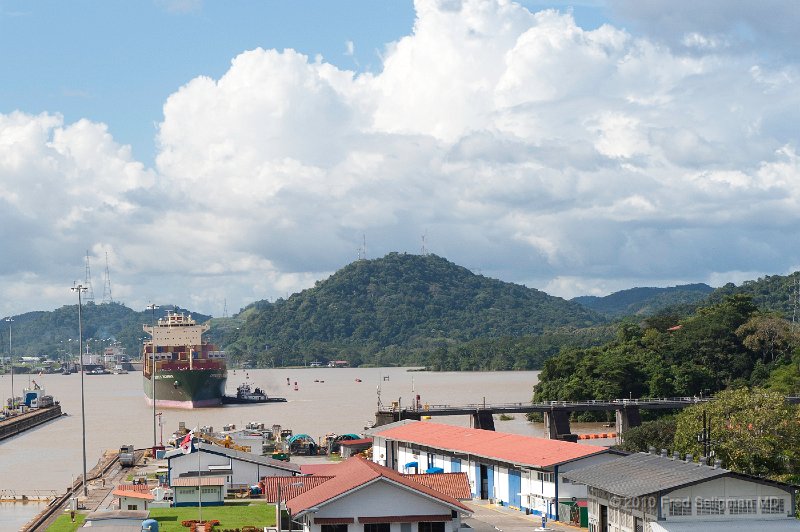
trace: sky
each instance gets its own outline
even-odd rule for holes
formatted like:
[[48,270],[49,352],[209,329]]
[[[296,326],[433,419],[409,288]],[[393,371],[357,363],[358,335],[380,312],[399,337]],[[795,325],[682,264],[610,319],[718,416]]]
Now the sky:
[[0,315],[52,309],[77,302],[69,287],[84,282],[88,253],[95,303],[103,300],[107,263],[112,299],[139,310],[150,304],[175,304],[215,316],[231,315],[253,301],[280,298],[311,286],[361,256],[376,258],[391,252],[419,253],[423,247],[472,271],[560,296],[603,295],[625,288],[703,282],[716,286],[800,269],[800,33],[800,10],[792,1],[706,0],[530,1],[480,0],[309,0],[214,2],[206,0],[0,1]]

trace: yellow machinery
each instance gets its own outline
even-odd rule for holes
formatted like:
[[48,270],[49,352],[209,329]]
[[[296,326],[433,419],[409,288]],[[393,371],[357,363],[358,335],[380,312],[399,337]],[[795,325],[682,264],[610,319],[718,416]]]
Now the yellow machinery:
[[251,452],[251,446],[243,446],[235,444],[232,439],[228,434],[223,438],[218,438],[207,433],[201,432],[200,431],[199,436],[202,439],[223,447],[232,449],[244,452]]

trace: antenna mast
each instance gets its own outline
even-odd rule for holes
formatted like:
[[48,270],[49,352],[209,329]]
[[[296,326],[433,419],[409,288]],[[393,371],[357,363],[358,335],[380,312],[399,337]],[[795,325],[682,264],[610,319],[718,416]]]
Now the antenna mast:
[[796,321],[798,310],[798,305],[800,302],[800,282],[798,279],[797,272],[795,272],[794,279],[794,287],[792,295],[793,303],[792,325],[794,329],[796,326]]
[[111,289],[111,285],[109,269],[108,262],[108,254],[106,251],[105,256],[105,266],[104,287],[102,303],[113,303],[113,299]]
[[428,251],[426,247],[426,233],[424,233],[421,237],[422,244],[421,247],[421,255],[425,257],[428,253]]
[[227,306],[227,300],[225,297],[224,301],[223,318],[227,318],[228,317]]
[[89,252],[87,249],[86,253],[85,268],[85,282],[84,284],[87,289],[87,294],[86,301],[94,302],[94,296],[91,279],[90,262],[89,256]]
[[359,261],[364,260],[366,260],[366,239],[365,234],[362,234],[362,245],[358,248],[357,252]]

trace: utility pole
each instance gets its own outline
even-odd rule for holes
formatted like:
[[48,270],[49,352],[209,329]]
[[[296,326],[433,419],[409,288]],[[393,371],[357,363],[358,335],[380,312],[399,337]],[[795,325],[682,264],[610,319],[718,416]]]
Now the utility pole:
[[697,441],[702,444],[703,450],[703,459],[707,461],[704,465],[708,465],[708,461],[710,457],[711,449],[711,419],[704,409],[703,413],[702,424],[702,431],[697,436]]
[[10,365],[11,387],[11,406],[13,410],[14,404],[14,370],[13,365],[12,342],[12,324],[14,320],[10,316],[4,319],[9,325],[9,359]]
[[157,444],[157,432],[156,395],[156,349],[155,340],[157,323],[155,317],[155,310],[160,307],[152,303],[145,308],[151,310],[153,322],[153,328],[151,340],[152,359],[151,374],[152,395],[153,409],[153,457],[155,460],[155,455]]
[[79,357],[81,381],[81,408],[82,430],[83,471],[82,482],[84,498],[88,496],[86,480],[87,473],[86,454],[86,435],[85,412],[84,381],[84,371],[82,347],[82,293],[86,292],[87,288],[79,284],[71,288],[72,292],[77,292],[78,298],[78,313],[79,335]]

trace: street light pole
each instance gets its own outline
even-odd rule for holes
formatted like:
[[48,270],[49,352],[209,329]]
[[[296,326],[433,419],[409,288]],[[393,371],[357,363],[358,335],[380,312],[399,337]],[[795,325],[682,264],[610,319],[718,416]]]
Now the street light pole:
[[155,320],[155,310],[159,308],[158,306],[152,303],[145,308],[151,310],[153,321],[153,329],[151,337],[152,364],[151,369],[151,381],[152,391],[153,413],[153,457],[155,460],[155,450],[157,446],[156,411],[156,359],[155,332],[157,324]]
[[71,288],[72,292],[77,292],[78,296],[78,311],[79,333],[79,357],[81,381],[81,407],[82,429],[83,470],[82,483],[84,497],[88,496],[88,491],[86,481],[87,472],[86,455],[86,435],[85,412],[84,383],[84,371],[82,347],[82,305],[81,294],[89,289],[79,284]]
[[11,324],[14,320],[10,317],[8,317],[4,320],[9,323],[9,360],[10,364],[11,386],[11,406],[13,410],[14,404],[14,370],[13,365],[12,342],[12,326]]

